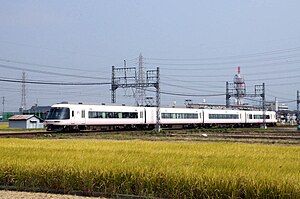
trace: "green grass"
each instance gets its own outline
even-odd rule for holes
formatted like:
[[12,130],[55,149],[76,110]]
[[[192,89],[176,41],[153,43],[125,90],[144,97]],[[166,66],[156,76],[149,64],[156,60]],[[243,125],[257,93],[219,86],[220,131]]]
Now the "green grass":
[[30,189],[62,190],[66,193],[73,191],[81,191],[89,196],[94,192],[99,192],[105,194],[123,194],[169,198],[280,198],[284,197],[295,198],[300,198],[300,146],[265,145],[259,144],[217,143],[162,142],[132,141],[70,140],[38,140],[16,139],[0,139],[0,186],[16,186],[19,190]]
[[9,128],[9,125],[6,123],[2,124],[0,124],[0,132],[3,131],[1,132],[6,131],[38,131],[45,130],[44,128],[40,128],[36,129],[38,128],[33,129],[17,128]]

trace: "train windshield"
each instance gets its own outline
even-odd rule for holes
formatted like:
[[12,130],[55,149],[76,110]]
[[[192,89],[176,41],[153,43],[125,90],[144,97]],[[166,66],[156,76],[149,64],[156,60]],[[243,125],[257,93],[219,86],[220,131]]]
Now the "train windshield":
[[55,108],[51,108],[49,113],[48,114],[46,118],[47,120],[56,119],[70,119],[70,110],[69,108],[61,107],[53,107]]

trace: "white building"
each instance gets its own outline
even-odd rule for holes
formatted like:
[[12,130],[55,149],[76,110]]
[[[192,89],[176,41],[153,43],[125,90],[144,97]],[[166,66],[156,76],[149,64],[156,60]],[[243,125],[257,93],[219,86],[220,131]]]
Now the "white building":
[[33,115],[15,115],[9,118],[9,128],[23,128],[30,129],[39,128],[43,128],[43,121],[39,118]]

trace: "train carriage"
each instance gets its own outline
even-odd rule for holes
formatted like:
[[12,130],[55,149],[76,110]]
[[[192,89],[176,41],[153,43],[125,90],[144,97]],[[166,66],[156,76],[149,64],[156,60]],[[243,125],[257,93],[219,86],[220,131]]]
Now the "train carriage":
[[[156,107],[117,106],[105,105],[94,105],[72,104],[61,103],[59,104],[53,105],[44,123],[48,130],[55,131],[66,131],[92,129],[107,130],[130,129],[154,129],[157,119],[156,115],[157,111]],[[260,126],[264,122],[262,111],[254,111],[222,109],[204,109],[182,108],[160,108],[160,123],[162,127],[177,127],[181,126],[181,128],[192,127],[209,127],[213,126],[226,127]],[[268,126],[275,125],[276,121],[276,113],[273,111],[266,111],[266,117],[265,121]]]
[[217,109],[204,109],[204,124],[206,127],[209,126],[243,126],[245,122],[245,111],[243,110],[237,110]]
[[180,125],[184,127],[192,127],[201,126],[203,123],[203,111],[200,109],[177,108],[176,108],[161,108],[160,111],[161,115],[160,122],[163,126],[171,127],[175,125]]

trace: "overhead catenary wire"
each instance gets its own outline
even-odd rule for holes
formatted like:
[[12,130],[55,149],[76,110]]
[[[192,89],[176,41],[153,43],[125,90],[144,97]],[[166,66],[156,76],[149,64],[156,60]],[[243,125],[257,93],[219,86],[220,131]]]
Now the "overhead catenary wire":
[[218,57],[200,58],[183,59],[177,58],[149,58],[145,57],[145,60],[151,60],[168,61],[202,61],[213,60],[217,60],[221,59],[222,60],[231,59],[246,58],[259,57],[264,56],[281,54],[285,53],[296,52],[300,52],[300,47],[292,47],[294,48],[278,49],[280,50],[267,51],[263,52],[246,54],[240,55],[235,55]]
[[[161,84],[167,86],[175,87],[199,91],[200,94],[194,93],[192,91],[190,95],[187,91],[183,91],[187,93],[176,92],[162,91],[161,90],[161,94],[188,97],[203,97],[224,96],[225,94],[221,92],[210,90],[213,86],[219,85],[214,83],[219,82],[223,85],[226,81],[220,81],[224,78],[216,78],[216,80],[212,79],[205,81],[200,79],[195,81],[191,79],[191,75],[188,75],[189,79],[180,78],[169,78],[173,74],[166,74],[166,78],[169,81],[167,82],[162,81]],[[254,67],[259,67],[269,65],[280,65],[293,64],[300,63],[300,60],[296,59],[295,52],[300,52],[300,48],[293,48],[286,50],[281,50],[268,52],[264,54],[253,54],[245,59],[252,63],[250,59],[252,55],[255,59],[251,60],[254,62],[259,61],[267,61],[267,63],[259,63]],[[109,82],[73,82],[70,80],[68,80],[72,82],[52,82],[48,81],[36,80],[27,80],[27,82],[25,83],[34,84],[56,85],[61,86],[65,85],[68,86],[86,86],[99,85],[112,84]],[[248,82],[252,81],[269,80],[281,80],[300,77],[295,75],[285,75],[287,76],[273,77],[268,77],[261,79],[256,78],[245,80]],[[203,83],[207,82],[206,87],[207,85],[208,90],[194,89],[189,86],[183,86],[181,83],[184,82],[191,82],[195,83],[196,82]],[[69,74],[59,73],[55,71],[52,75],[69,76],[77,78],[79,77],[82,78],[96,79],[98,80],[102,78],[86,76]],[[282,53],[293,53],[292,55],[280,56],[279,57],[276,62],[271,63],[269,57],[265,58],[261,56],[273,56]],[[199,71],[206,70],[210,70],[214,71],[222,68],[217,66],[210,66],[207,68],[200,67],[198,68],[195,67],[190,70],[195,70]],[[288,85],[295,84],[289,82],[281,83],[283,82],[277,83],[268,83],[268,86],[277,86]],[[0,81],[5,82],[10,82],[21,83],[20,80],[15,79],[15,80],[0,77]],[[228,77],[228,75],[221,75],[197,76],[193,73],[192,73],[196,78],[201,77],[209,77],[207,78],[216,77]],[[49,74],[48,71],[37,70],[31,71],[33,69],[25,69],[25,71],[43,73]],[[167,71],[172,70],[176,70],[176,68],[169,68],[161,67],[161,69]],[[27,64],[24,62],[13,61],[10,63],[21,64]],[[71,70],[71,68],[63,68],[58,66],[55,68],[60,69]],[[24,69],[20,67],[13,69],[16,70],[20,70],[24,71]],[[28,65],[43,66],[38,64],[29,63]],[[210,92],[213,94],[201,94],[201,92]],[[129,62],[133,63],[138,58],[134,58]],[[0,61],[4,61],[9,63],[10,60],[0,59]],[[180,81],[174,84],[169,80]],[[225,70],[228,70],[229,67],[225,66],[227,67],[221,67]],[[210,63],[221,63],[222,61],[216,61]],[[179,70],[184,70],[189,71],[186,67]],[[175,61],[175,63],[182,64],[186,65],[186,64]],[[271,71],[275,74],[280,74],[282,73]],[[190,61],[198,61],[200,60],[194,59]],[[46,67],[52,67],[49,65],[43,65]],[[12,67],[16,66],[6,66],[6,68]],[[237,56],[231,56],[230,59],[231,59]],[[103,78],[103,79],[107,80],[111,78]],[[219,88],[223,88],[220,83]],[[260,57],[257,60],[255,56]],[[183,77],[183,74],[180,74],[180,77]],[[236,69],[236,66],[231,67]],[[195,62],[190,64],[196,64]],[[281,71],[285,71],[282,68]],[[201,83],[200,86],[204,86]],[[205,59],[208,60],[209,58]],[[282,60],[287,59],[289,60]],[[225,85],[224,88],[225,91]]]
[[161,82],[162,85],[165,85],[178,88],[182,88],[196,91],[205,92],[217,93],[218,91],[207,90],[203,89],[198,89],[192,88],[189,86],[185,86],[172,84],[164,82]]
[[[224,96],[227,94],[223,93],[209,94],[205,95],[201,94],[188,94],[180,93],[170,92],[160,91],[161,94],[170,95],[176,96],[191,97],[209,97],[220,96]],[[146,89],[146,91],[153,92],[157,92],[155,91],[154,91]]]
[[95,70],[81,69],[77,69],[73,67],[62,67],[51,65],[40,64],[34,63],[25,62],[21,61],[17,61],[13,60],[0,58],[0,61],[9,63],[13,63],[25,65],[36,66],[40,67],[49,68],[53,69],[53,68],[57,69],[66,70],[76,71],[89,72],[100,72]]
[[[229,63],[195,63],[191,64],[181,63],[144,63],[146,64],[160,66],[198,66],[198,67],[198,68],[189,68],[189,70],[194,71],[207,71],[222,70],[226,70],[235,68],[235,66],[232,66],[228,67],[228,65],[234,65],[241,64],[241,62],[237,61]],[[260,68],[263,66],[279,66],[291,64],[295,64],[300,63],[300,60],[298,59],[296,60],[284,60],[280,62],[269,63],[257,64],[253,65],[247,64],[248,67],[255,68]],[[166,67],[162,67],[162,70],[169,70],[180,71],[184,71],[187,69],[185,68],[177,68],[171,67],[173,68]],[[216,66],[218,65],[223,65],[220,67],[213,67],[211,66]],[[202,68],[205,67],[206,67],[209,66],[209,68]],[[199,66],[201,66],[201,68],[200,69]]]
[[49,71],[44,71],[32,69],[28,69],[15,66],[6,65],[0,64],[0,67],[3,68],[16,70],[23,71],[27,71],[32,72],[45,74],[50,75],[64,76],[81,78],[90,79],[99,79],[97,80],[102,79],[109,80],[109,78],[94,77],[88,76],[77,75],[62,73],[53,72]]
[[10,79],[6,79],[0,78],[0,81],[5,82],[17,83],[34,84],[50,85],[54,85],[71,86],[85,86],[90,85],[88,86],[95,85],[108,85],[112,83],[108,82],[90,82],[86,83],[70,82],[53,82],[31,81],[27,81]]
[[[281,103],[292,103],[298,101],[296,100],[290,100],[286,101],[278,101]],[[243,98],[246,100],[257,102],[263,102],[260,100],[252,99],[248,98]]]

